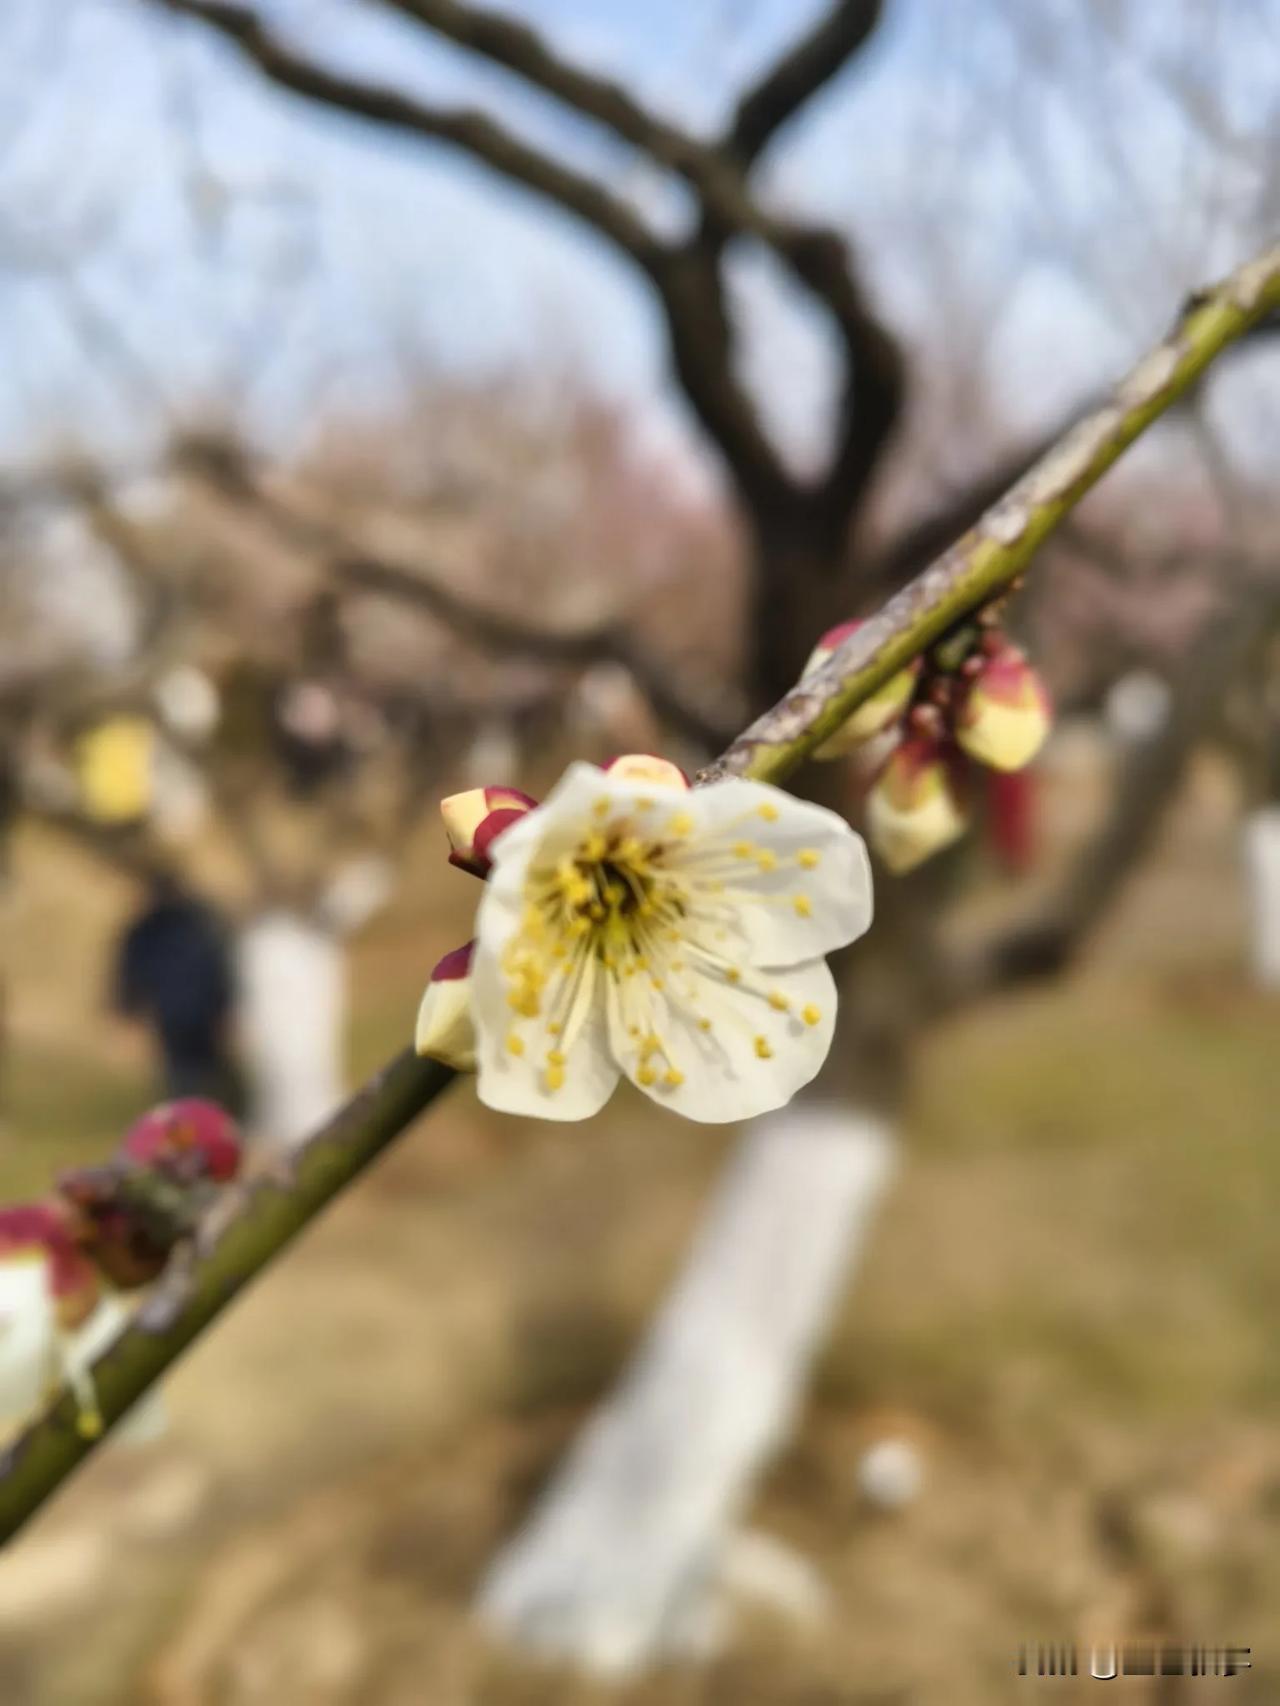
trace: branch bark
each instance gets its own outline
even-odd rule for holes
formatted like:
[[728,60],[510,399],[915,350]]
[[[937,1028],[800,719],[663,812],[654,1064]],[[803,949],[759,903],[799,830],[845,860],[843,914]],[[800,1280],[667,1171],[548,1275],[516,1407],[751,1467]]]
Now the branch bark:
[[[1076,428],[966,536],[838,651],[811,682],[793,691],[741,736],[698,780],[740,773],[780,782],[873,691],[953,624],[1015,582],[1034,550],[1114,461],[1232,341],[1280,305],[1280,248],[1278,244],[1201,296],[1168,338],[1121,384],[1111,402]],[[92,1366],[104,1422],[103,1433],[90,1440],[77,1431],[75,1397],[64,1389],[0,1458],[0,1540],[14,1535],[106,1434],[238,1293],[347,1185],[448,1086],[453,1073],[405,1052],[388,1065],[322,1130],[297,1150],[288,1180],[251,1184],[200,1238],[191,1261],[176,1266],[148,1297],[137,1317]]]

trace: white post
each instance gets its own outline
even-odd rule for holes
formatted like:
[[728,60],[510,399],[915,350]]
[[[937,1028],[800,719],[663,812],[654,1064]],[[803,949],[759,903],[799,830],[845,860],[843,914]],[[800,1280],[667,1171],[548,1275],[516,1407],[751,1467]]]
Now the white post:
[[1280,989],[1280,805],[1268,804],[1247,814],[1242,827],[1242,848],[1248,905],[1250,962],[1254,980],[1262,989]]
[[620,1386],[590,1421],[524,1527],[499,1555],[481,1589],[481,1621],[500,1637],[601,1674],[626,1675],[695,1644],[725,1565],[726,1547],[761,1468],[786,1434],[835,1303],[891,1172],[892,1145],[885,1125],[868,1114],[806,1101],[756,1122],[738,1148],[680,1278]]
[[250,1082],[250,1128],[270,1147],[289,1147],[333,1113],[344,1097],[343,1045],[346,1010],[345,955],[341,938],[318,922],[300,914],[279,910],[261,914],[241,930],[238,945],[238,984],[241,1039]]

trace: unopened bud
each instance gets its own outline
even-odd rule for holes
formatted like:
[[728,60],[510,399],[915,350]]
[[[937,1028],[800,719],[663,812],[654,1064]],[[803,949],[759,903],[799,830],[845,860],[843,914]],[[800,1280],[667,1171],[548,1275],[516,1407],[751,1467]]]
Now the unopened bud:
[[491,847],[499,834],[537,806],[538,802],[526,793],[506,787],[474,788],[441,800],[440,810],[451,849],[448,862],[481,878],[487,877],[491,863]]
[[159,1105],[133,1124],[121,1146],[121,1154],[134,1164],[154,1169],[184,1183],[210,1182],[223,1184],[235,1178],[241,1164],[242,1148],[236,1124],[220,1106],[208,1100],[188,1098]]
[[616,779],[684,791],[690,788],[689,778],[680,766],[655,755],[638,753],[615,757],[603,766],[605,772]]
[[67,1207],[53,1201],[0,1207],[0,1266],[34,1264],[40,1268],[58,1326],[69,1330],[81,1324],[92,1313],[98,1302],[101,1289],[98,1271],[76,1243],[74,1213]]
[[[859,744],[879,734],[899,718],[910,704],[921,665],[916,658],[858,706],[835,733],[816,749],[814,757],[825,761],[843,757]],[[838,625],[822,635],[804,667],[802,680],[814,673],[863,622],[855,619]]]
[[435,1059],[459,1071],[475,1070],[475,1034],[471,1008],[471,964],[475,943],[471,942],[443,956],[433,970],[419,1007],[415,1033],[415,1049],[418,1054]]
[[957,742],[969,756],[998,771],[1015,771],[1027,765],[1039,751],[1051,729],[1052,711],[1049,696],[1040,678],[1021,650],[1005,641],[984,659],[982,667],[969,682],[954,722]]
[[932,739],[911,737],[901,742],[888,757],[867,798],[867,825],[872,844],[891,871],[905,873],[959,838],[969,821],[962,798],[960,767],[955,753]]

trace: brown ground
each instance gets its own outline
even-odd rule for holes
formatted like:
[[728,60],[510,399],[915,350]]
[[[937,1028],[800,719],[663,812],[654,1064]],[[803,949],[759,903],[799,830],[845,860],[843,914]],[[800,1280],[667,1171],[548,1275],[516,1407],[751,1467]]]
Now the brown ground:
[[[903,1175],[829,1343],[801,1433],[762,1490],[750,1520],[818,1563],[838,1611],[815,1632],[747,1612],[732,1652],[703,1671],[673,1671],[617,1693],[522,1666],[485,1648],[466,1620],[476,1575],[592,1397],[609,1380],[676,1262],[729,1137],[646,1117],[630,1103],[588,1129],[523,1128],[484,1112],[465,1088],[438,1110],[188,1357],[168,1386],[173,1428],[159,1447],[107,1450],[0,1561],[0,1701],[10,1706],[631,1706],[996,1706],[1050,1688],[1065,1702],[1099,1685],[1020,1684],[1012,1673],[1018,1641],[1116,1630],[1251,1644],[1256,1670],[1229,1683],[1117,1686],[1126,1701],[1280,1701],[1280,1365],[1274,1338],[1280,1287],[1280,1163],[1272,1111],[1280,1098],[1280,1004],[1244,991],[1229,820],[1213,777],[1201,777],[1148,872],[1079,974],[1059,988],[978,1013],[931,1039],[920,1066]],[[106,1146],[142,1093],[97,1014],[101,942],[120,897],[64,852],[28,843],[11,975],[16,988],[4,1192],[20,1195],[59,1161]],[[461,932],[416,897],[360,946],[355,1057],[366,1068],[408,1024],[421,967]],[[928,1490],[900,1517],[873,1517],[857,1504],[852,1473],[863,1440],[905,1427],[927,1453]]]

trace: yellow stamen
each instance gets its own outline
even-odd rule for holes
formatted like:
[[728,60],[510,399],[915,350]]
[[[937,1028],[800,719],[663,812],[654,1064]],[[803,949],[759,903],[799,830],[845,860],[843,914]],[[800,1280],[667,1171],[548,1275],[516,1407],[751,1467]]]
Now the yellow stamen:
[[809,1004],[803,1008],[801,1015],[806,1025],[815,1026],[821,1021],[821,1010],[815,1005]]
[[803,894],[797,894],[793,899],[793,907],[798,916],[806,918],[810,917],[812,913],[812,906],[809,897]]
[[762,1035],[757,1035],[754,1040],[755,1055],[762,1060],[773,1058],[773,1050],[767,1039]]
[[814,849],[801,849],[797,855],[797,861],[802,868],[812,870],[820,864],[820,854]]
[[754,851],[753,844],[747,841],[739,841],[733,844],[732,851],[735,857],[743,859],[751,857]]
[[712,1029],[712,1022],[709,1018],[703,1017],[698,1020],[698,1028],[704,1032],[710,1032]]
[[547,1066],[554,1068],[563,1067],[566,1063],[566,1057],[560,1050],[555,1049],[548,1051],[547,1060]]
[[554,1092],[563,1087],[565,1076],[563,1066],[548,1066],[545,1072],[545,1080],[547,1091]]
[[771,991],[768,997],[769,1004],[774,1010],[783,1012],[789,1011],[789,1001],[780,991]]
[[657,1074],[651,1066],[646,1064],[639,1067],[636,1075],[638,1083],[644,1086],[652,1086],[656,1081]]
[[671,819],[668,828],[670,833],[677,836],[686,836],[690,834],[695,826],[692,816],[687,813],[679,813]]
[[758,815],[767,822],[773,822],[777,820],[779,815],[777,807],[769,802],[760,805],[758,809]]
[[756,863],[762,872],[772,872],[777,866],[777,857],[771,850],[765,849],[758,854]]
[[507,1038],[506,1045],[508,1051],[515,1056],[522,1056],[525,1051],[525,1042],[517,1033],[510,1033]]
[[674,1088],[684,1083],[684,1075],[677,1069],[673,1067],[668,1069],[664,1075],[663,1081],[665,1085]]
[[731,983],[735,984],[739,982],[741,978],[741,972],[738,968],[730,966],[725,972],[726,980]]

